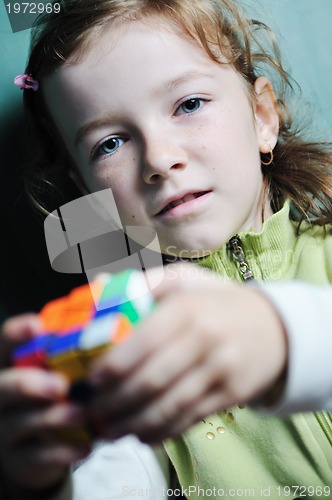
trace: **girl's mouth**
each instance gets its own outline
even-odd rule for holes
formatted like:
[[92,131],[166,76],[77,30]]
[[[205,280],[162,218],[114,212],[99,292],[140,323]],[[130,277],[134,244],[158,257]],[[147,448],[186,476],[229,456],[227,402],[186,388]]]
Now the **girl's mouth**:
[[199,192],[189,193],[182,197],[171,201],[156,215],[161,216],[168,214],[168,215],[179,213],[179,214],[183,212],[181,209],[175,210],[176,208],[185,205],[187,206],[182,208],[189,208],[193,205],[193,201],[203,197],[206,195],[211,193],[211,191],[201,191]]

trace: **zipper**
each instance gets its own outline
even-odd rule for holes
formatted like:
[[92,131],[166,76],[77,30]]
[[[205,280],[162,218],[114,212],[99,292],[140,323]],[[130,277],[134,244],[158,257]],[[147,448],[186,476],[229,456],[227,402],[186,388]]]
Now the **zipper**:
[[320,411],[315,413],[315,415],[327,438],[331,445],[332,445],[332,414],[326,411]]
[[245,256],[241,241],[237,234],[230,239],[227,246],[231,254],[232,258],[237,264],[242,277],[245,282],[250,281],[254,281],[255,279],[248,265],[245,260]]
[[[227,247],[231,254],[233,261],[237,263],[240,272],[242,277],[245,282],[250,281],[256,281],[246,261],[242,243],[238,235],[236,235],[228,241]],[[316,412],[314,413],[317,420],[330,444],[332,445],[332,413],[323,410],[323,411]]]

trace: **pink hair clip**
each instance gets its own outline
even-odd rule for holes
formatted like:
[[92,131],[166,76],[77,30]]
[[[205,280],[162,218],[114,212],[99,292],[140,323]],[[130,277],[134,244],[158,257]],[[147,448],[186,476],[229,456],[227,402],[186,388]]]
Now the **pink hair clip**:
[[22,74],[24,75],[17,75],[14,80],[14,84],[22,89],[29,89],[35,91],[39,90],[38,89],[39,85],[38,81],[33,78],[31,77],[33,76],[26,74]]

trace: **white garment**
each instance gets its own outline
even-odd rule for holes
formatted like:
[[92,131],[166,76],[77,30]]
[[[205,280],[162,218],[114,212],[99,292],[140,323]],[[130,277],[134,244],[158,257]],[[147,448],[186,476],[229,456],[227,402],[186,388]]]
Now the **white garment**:
[[142,498],[149,500],[166,499],[169,477],[168,458],[163,448],[155,448],[142,443],[136,438],[131,435],[116,441],[108,442],[97,442],[91,455],[79,464],[73,474],[73,486],[74,492],[72,500],[123,500],[127,498]]
[[297,282],[283,284],[267,284],[261,285],[262,290],[272,302],[279,313],[287,332],[289,353],[287,382],[285,393],[282,399],[276,406],[268,409],[275,414],[287,414],[302,411],[313,411],[322,409],[332,411],[332,328],[331,324],[332,308],[332,286],[315,286]]

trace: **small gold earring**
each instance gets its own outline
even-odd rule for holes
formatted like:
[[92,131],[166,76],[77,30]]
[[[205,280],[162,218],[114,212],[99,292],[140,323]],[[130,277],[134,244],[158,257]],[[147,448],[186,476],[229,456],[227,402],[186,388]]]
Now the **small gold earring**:
[[265,166],[270,166],[273,161],[274,157],[272,148],[271,147],[269,153],[266,154],[270,154],[270,159],[266,162],[263,161],[261,157],[261,163]]

